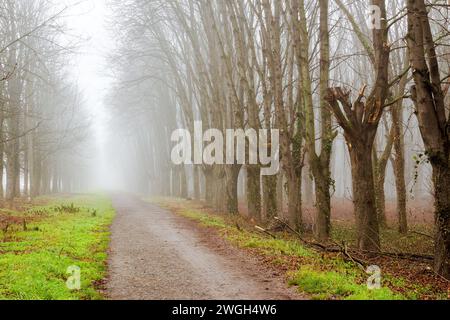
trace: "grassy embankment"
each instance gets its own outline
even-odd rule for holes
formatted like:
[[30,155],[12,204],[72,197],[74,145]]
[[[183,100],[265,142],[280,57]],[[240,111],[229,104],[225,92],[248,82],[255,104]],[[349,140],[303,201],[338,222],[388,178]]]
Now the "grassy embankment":
[[415,284],[404,278],[383,271],[382,278],[382,289],[368,290],[367,281],[370,275],[366,274],[358,265],[345,259],[342,254],[320,252],[303,246],[300,241],[285,233],[278,233],[276,240],[255,230],[252,225],[242,218],[218,215],[212,213],[200,204],[195,202],[170,199],[151,199],[150,201],[190,219],[199,222],[201,226],[214,229],[234,245],[250,251],[254,254],[261,256],[271,265],[285,272],[290,286],[297,286],[299,291],[314,299],[371,300],[443,299],[447,297],[445,292],[436,292],[436,288],[431,285]]
[[[106,263],[109,240],[109,227],[115,214],[110,201],[105,195],[86,195],[61,199],[55,198],[39,199],[33,204],[27,204],[23,210],[15,211],[1,209],[0,214],[3,222],[0,234],[0,299],[53,300],[82,300],[103,299],[102,295],[99,290],[99,286],[105,277],[107,267]],[[81,290],[69,290],[66,283],[71,274],[67,273],[70,266],[80,267],[81,273]]]

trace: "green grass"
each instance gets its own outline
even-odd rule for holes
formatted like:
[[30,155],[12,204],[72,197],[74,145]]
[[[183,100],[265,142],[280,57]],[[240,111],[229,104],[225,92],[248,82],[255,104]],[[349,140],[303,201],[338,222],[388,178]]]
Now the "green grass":
[[[105,278],[107,253],[109,242],[109,227],[115,214],[108,197],[100,195],[93,195],[61,200],[51,199],[51,204],[46,206],[33,207],[23,215],[31,217],[39,217],[33,222],[28,224],[26,232],[23,227],[18,226],[6,234],[0,233],[0,299],[16,300],[20,299],[31,300],[80,300],[102,299],[102,295],[97,291],[96,284]],[[81,270],[81,290],[69,290],[65,284],[70,275],[66,272],[70,266],[78,266]],[[72,202],[79,212],[64,212],[59,208],[62,204],[72,206]]]
[[316,255],[314,252],[300,245],[299,242],[280,239],[274,239],[262,237],[262,236],[252,232],[246,231],[239,232],[232,232],[227,235],[227,239],[243,248],[257,249],[269,255],[281,255],[299,257],[315,257]]
[[204,226],[209,227],[214,227],[223,229],[227,228],[227,225],[223,218],[215,216],[210,215],[206,215],[202,213],[195,210],[185,209],[187,210],[183,210],[182,215],[193,220],[195,220],[199,222]]
[[357,274],[330,271],[326,272],[317,271],[311,266],[302,266],[299,270],[291,275],[290,285],[296,285],[304,292],[310,294],[313,299],[324,299],[369,300],[401,300],[405,298],[401,295],[395,294],[387,287],[382,287],[381,289],[369,290],[367,285],[358,283]]
[[[400,235],[396,228],[381,228],[380,232],[381,242],[385,252],[403,252],[428,255],[434,250],[434,242],[433,237],[423,236],[427,234],[432,235],[433,233],[433,226],[417,225],[411,225],[409,229],[416,231],[416,233],[410,232],[406,235]],[[334,240],[340,243],[345,242],[349,244],[355,244],[357,240],[356,229],[352,226],[341,224],[334,224],[332,231],[332,236]]]
[[344,261],[340,255],[322,253],[303,246],[300,242],[280,233],[277,239],[273,239],[264,234],[258,232],[249,226],[245,228],[241,226],[245,224],[236,217],[212,214],[208,212],[200,205],[188,201],[169,199],[151,199],[150,202],[156,203],[183,216],[198,222],[203,226],[217,229],[219,233],[233,244],[241,248],[246,248],[266,257],[270,261],[284,270],[288,269],[286,277],[291,286],[297,286],[299,291],[306,294],[313,299],[366,300],[388,300],[417,299],[419,295],[431,289],[417,286],[410,290],[411,284],[407,285],[406,281],[400,277],[382,274],[382,289],[368,290],[367,280],[370,276],[353,263]]

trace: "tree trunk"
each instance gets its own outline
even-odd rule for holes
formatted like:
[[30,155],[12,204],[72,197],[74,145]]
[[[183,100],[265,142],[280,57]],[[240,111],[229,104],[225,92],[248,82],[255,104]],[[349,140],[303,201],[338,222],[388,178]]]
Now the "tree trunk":
[[357,224],[357,240],[359,249],[367,251],[380,251],[380,244],[379,227],[377,211],[375,203],[375,190],[372,166],[372,145],[368,146],[362,146],[361,148],[351,147],[350,152],[352,167],[353,193],[355,212]]
[[277,177],[277,204],[279,215],[281,215],[281,217],[285,217],[285,202],[287,191],[287,183],[285,179],[285,175],[284,172],[280,172],[278,176]]
[[5,104],[1,104],[3,105],[0,105],[0,199],[3,199],[5,195],[4,192],[3,180],[4,176],[4,169],[5,151],[4,134],[4,126],[5,122],[4,117],[4,112]]
[[395,177],[398,221],[398,229],[400,234],[406,234],[408,230],[407,212],[406,208],[407,202],[406,194],[405,163],[405,149],[404,145],[403,122],[403,114],[402,103],[400,103],[398,107],[393,109],[392,113],[394,133],[394,148],[395,156],[393,160],[393,165]]
[[33,155],[32,169],[31,182],[31,197],[34,198],[40,195],[41,193],[41,183],[42,177],[41,170],[42,168],[40,151],[34,150]]
[[328,164],[324,167],[318,165],[314,170],[315,182],[316,204],[317,210],[318,212],[316,220],[316,226],[315,231],[317,240],[322,241],[326,241],[330,237],[331,229],[331,203],[330,184],[331,174]]
[[[397,207],[398,221],[398,230],[400,234],[407,234],[408,230],[408,226],[407,211],[406,207],[407,203],[406,193],[406,189],[404,165],[404,160],[396,159],[394,162],[394,167],[396,186]],[[397,158],[399,155],[397,152]]]
[[[226,181],[226,209],[227,213],[232,214],[239,214],[238,188],[238,180],[241,167],[240,165],[230,165],[225,167]],[[220,197],[220,194],[217,195]]]
[[413,72],[414,85],[411,89],[411,97],[415,104],[420,129],[430,162],[433,167],[433,178],[435,193],[436,237],[435,244],[435,272],[450,280],[450,151],[450,120],[446,111],[445,94],[443,90],[436,46],[433,37],[431,25],[425,1],[421,0],[407,0],[408,14],[408,46],[410,54],[410,62]]
[[[278,176],[274,175],[272,176],[263,176],[263,200],[265,220],[270,221],[279,214],[278,211],[280,211],[281,216],[282,214],[283,207],[281,204],[281,208],[277,203],[279,195],[282,197],[282,188],[280,193],[277,183]],[[280,171],[279,176],[283,177]],[[280,184],[282,187],[282,182]]]
[[[385,187],[385,167],[377,161],[376,156],[374,154],[373,163],[374,184],[375,198],[376,208],[377,212],[378,220],[381,226],[387,227],[386,207],[385,190],[384,185]],[[372,151],[376,154],[375,150]]]
[[187,199],[188,197],[188,187],[187,182],[186,171],[184,165],[182,167],[181,165],[179,169],[180,177],[180,197],[184,199]]
[[59,191],[58,180],[59,180],[58,173],[58,168],[56,164],[55,165],[53,169],[52,186],[52,193],[55,194],[59,193],[60,189]]
[[381,156],[379,158],[377,152],[377,145],[375,141],[372,151],[373,159],[373,169],[375,192],[375,196],[378,219],[381,226],[387,227],[386,207],[385,190],[385,182],[387,165],[392,152],[395,136],[394,128],[391,128],[389,135],[387,137],[387,142],[384,150]]
[[214,180],[213,175],[213,171],[211,167],[207,167],[209,168],[204,168],[205,188],[205,200],[208,205],[211,206],[213,205],[213,194],[214,196],[213,190]]
[[450,187],[450,169],[449,165],[433,165],[433,177],[435,188],[435,199],[436,221],[437,229],[435,243],[435,271],[447,279],[450,279]]
[[[308,206],[312,206],[314,201],[313,198],[313,190],[314,186],[313,185],[313,181],[311,176],[312,172],[311,166],[307,165],[304,169],[303,180],[303,191],[304,189],[303,203]],[[307,160],[306,163],[310,162],[311,161]],[[307,158],[309,157],[308,155]]]
[[17,189],[16,185],[17,181],[17,174],[16,170],[17,156],[16,149],[14,148],[8,153],[6,173],[7,175],[7,198],[8,200],[12,200],[17,197]]
[[[223,211],[227,211],[228,200],[227,187],[226,174],[225,169],[221,166],[216,166],[213,170],[214,173],[213,178],[213,207],[222,212]],[[236,195],[237,193],[237,177],[236,179]],[[234,191],[231,192],[234,193]]]
[[[4,153],[2,149],[3,149],[3,143],[0,142],[1,146],[0,144],[0,199],[3,199],[4,197],[4,189],[3,185],[4,171]],[[1,136],[0,134],[0,138],[1,140]]]
[[47,195],[51,193],[50,182],[50,176],[49,167],[47,162],[45,162],[42,167],[43,169],[43,176],[42,181],[43,185],[42,190],[45,195]]
[[180,198],[181,193],[180,186],[180,176],[178,167],[174,167],[172,168],[171,181],[171,196],[178,198]]
[[193,175],[194,193],[194,199],[198,201],[201,199],[200,190],[200,180],[199,171],[199,167],[198,165],[194,165],[193,168]]
[[297,230],[302,230],[302,212],[301,203],[302,199],[301,194],[301,178],[296,175],[290,175],[288,179],[288,220],[291,227]]
[[165,166],[163,172],[160,173],[159,178],[161,182],[161,184],[160,189],[163,196],[173,196],[171,186],[171,181],[172,179],[171,174],[171,170],[170,166]]
[[24,186],[23,193],[25,197],[28,197],[29,195],[29,187],[28,189],[29,183],[29,172],[28,153],[28,145],[27,147],[28,142],[26,138],[25,140],[26,140],[25,148],[23,157],[24,167],[23,173],[24,181]]
[[248,212],[250,217],[257,221],[261,221],[261,175],[260,166],[250,165],[247,168],[247,194]]

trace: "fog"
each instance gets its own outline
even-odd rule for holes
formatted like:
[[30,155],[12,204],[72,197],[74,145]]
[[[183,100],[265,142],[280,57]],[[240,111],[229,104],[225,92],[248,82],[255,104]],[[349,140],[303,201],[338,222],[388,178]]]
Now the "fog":
[[[373,172],[377,205],[391,202],[406,209],[406,204],[397,202],[400,194],[408,203],[433,197],[432,173],[409,89],[413,82],[409,72],[404,37],[408,30],[406,18],[395,19],[405,10],[403,1],[388,1],[385,11],[370,12],[368,0],[348,5],[339,1],[329,3],[327,25],[320,17],[320,7],[316,1],[301,1],[301,9],[292,1],[214,1],[186,0],[148,1],[130,0],[52,1],[48,0],[18,1],[3,0],[1,4],[1,89],[4,164],[2,193],[8,198],[24,195],[31,197],[49,192],[84,192],[96,190],[117,190],[155,196],[170,196],[205,200],[216,207],[234,211],[243,206],[250,211],[260,211],[267,215],[273,210],[293,212],[317,203],[318,184],[323,183],[333,201],[354,201],[355,165],[368,166],[364,170]],[[174,164],[174,149],[179,142],[172,135],[178,129],[188,130],[191,148],[197,143],[207,150],[197,158],[203,160],[231,150],[220,144],[219,134],[231,129],[280,132],[280,146],[255,140],[254,146],[264,147],[282,163],[270,177],[260,174],[267,164],[255,163],[189,161]],[[367,112],[366,118],[371,117],[366,132],[374,132],[373,139],[361,140],[362,148],[369,146],[367,163],[352,163],[350,155],[355,146],[340,117],[350,110],[344,110],[346,101],[368,104],[378,93],[375,89],[379,83],[381,58],[388,59],[385,105],[376,114]],[[446,44],[447,7],[435,6],[429,14],[433,17],[432,30]],[[448,74],[448,46],[438,46],[442,79]],[[377,56],[377,38],[388,41],[391,53]],[[374,31],[371,25],[378,17],[382,31],[386,19],[393,23],[385,33]],[[206,130],[217,130],[212,134],[194,134],[194,122],[201,122]],[[326,90],[340,88],[334,91],[337,109],[333,109]],[[321,42],[320,34],[329,36],[328,43]],[[322,174],[315,166],[314,158],[322,167]],[[249,135],[240,141],[250,142]],[[387,15],[384,20],[375,14]],[[445,92],[448,103],[448,84]]]

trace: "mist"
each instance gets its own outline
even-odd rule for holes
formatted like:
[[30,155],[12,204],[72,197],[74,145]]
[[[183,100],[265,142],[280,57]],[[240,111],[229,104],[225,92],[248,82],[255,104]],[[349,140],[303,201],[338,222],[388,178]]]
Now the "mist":
[[434,243],[421,254],[434,254],[434,272],[447,279],[450,275],[449,187],[450,180],[449,87],[450,61],[449,4],[445,1],[415,1],[214,0],[0,0],[0,197],[6,207],[23,198],[29,201],[45,196],[99,193],[157,199],[161,198],[200,203],[219,215],[241,217],[271,235],[272,224],[297,235],[308,235],[320,243],[334,243],[334,231],[345,225],[353,229],[352,245],[360,252],[382,253],[387,230],[406,237],[412,231],[426,234]]

